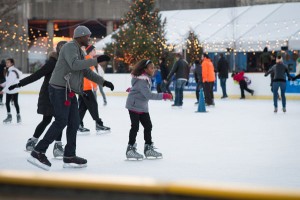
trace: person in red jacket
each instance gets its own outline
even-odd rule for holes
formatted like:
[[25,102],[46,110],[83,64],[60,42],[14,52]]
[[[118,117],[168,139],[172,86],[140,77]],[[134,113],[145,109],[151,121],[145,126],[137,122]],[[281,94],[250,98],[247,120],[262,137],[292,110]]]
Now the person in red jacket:
[[232,74],[233,80],[238,82],[240,86],[241,92],[241,98],[239,99],[245,99],[245,95],[244,90],[245,90],[250,93],[251,93],[252,97],[254,93],[254,90],[248,88],[248,86],[244,76],[244,71],[242,71],[237,73],[233,72]]

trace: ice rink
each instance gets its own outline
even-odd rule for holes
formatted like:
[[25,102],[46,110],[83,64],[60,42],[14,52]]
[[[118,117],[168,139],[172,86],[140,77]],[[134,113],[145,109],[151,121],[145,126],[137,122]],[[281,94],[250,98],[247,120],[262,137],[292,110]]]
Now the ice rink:
[[[152,137],[156,147],[163,153],[163,159],[136,161],[127,161],[125,156],[130,126],[129,114],[125,107],[126,96],[108,96],[108,106],[102,106],[102,97],[98,95],[99,113],[105,125],[111,127],[112,133],[97,135],[95,129],[95,124],[88,112],[84,120],[85,126],[91,130],[90,134],[78,134],[77,141],[77,155],[86,158],[88,162],[88,167],[81,169],[63,169],[61,160],[54,159],[52,154],[53,144],[48,149],[47,156],[52,164],[50,171],[45,173],[56,172],[97,175],[147,177],[162,181],[196,181],[202,183],[215,183],[252,186],[274,187],[296,189],[300,189],[300,134],[299,130],[300,118],[300,101],[287,100],[287,113],[283,114],[279,101],[279,113],[273,114],[273,100],[263,100],[215,99],[216,106],[212,108],[207,108],[208,113],[196,113],[197,108],[194,104],[195,99],[185,97],[182,109],[172,109],[170,101],[150,101],[150,114],[153,125]],[[24,151],[26,140],[32,136],[36,126],[41,120],[43,116],[36,113],[38,95],[20,94],[19,98],[22,120],[22,124],[16,124],[16,110],[12,107],[13,120],[12,124],[3,124],[2,120],[6,117],[6,110],[5,106],[0,107],[0,128],[1,154],[0,170],[44,171],[26,162],[30,154]],[[143,128],[141,125],[137,138],[138,152],[143,153]],[[64,133],[63,138],[64,145],[66,140]]]

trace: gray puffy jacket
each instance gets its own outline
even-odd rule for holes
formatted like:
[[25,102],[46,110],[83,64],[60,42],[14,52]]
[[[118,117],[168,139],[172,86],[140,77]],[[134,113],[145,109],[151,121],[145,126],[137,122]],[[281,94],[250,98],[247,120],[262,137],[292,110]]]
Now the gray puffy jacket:
[[143,112],[147,113],[149,112],[148,103],[149,100],[162,100],[163,96],[163,93],[152,93],[151,90],[151,78],[146,75],[142,75],[138,77],[133,77],[131,81],[132,86],[127,99],[126,104],[126,108],[129,110],[139,112]]

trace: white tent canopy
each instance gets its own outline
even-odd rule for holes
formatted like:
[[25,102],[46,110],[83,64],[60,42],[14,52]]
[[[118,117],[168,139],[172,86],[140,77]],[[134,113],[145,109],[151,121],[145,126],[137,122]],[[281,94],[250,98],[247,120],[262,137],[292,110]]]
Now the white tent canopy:
[[[281,46],[289,46],[289,49],[295,49],[300,50],[300,17],[298,13],[300,9],[300,3],[284,3],[280,4],[274,4],[227,8],[207,9],[180,10],[170,11],[161,11],[162,19],[167,18],[166,33],[166,38],[168,43],[174,45],[178,48],[184,48],[189,31],[193,31],[203,45],[205,50],[209,52],[217,52],[226,51],[226,48],[232,48],[239,52],[262,51],[265,46],[269,46],[269,50],[280,50]],[[111,41],[109,36],[96,44],[96,47],[100,46]]]

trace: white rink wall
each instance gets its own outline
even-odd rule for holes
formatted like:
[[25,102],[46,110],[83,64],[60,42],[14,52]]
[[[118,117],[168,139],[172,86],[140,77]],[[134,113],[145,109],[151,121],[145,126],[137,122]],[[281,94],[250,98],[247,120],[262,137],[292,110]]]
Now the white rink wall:
[[[270,76],[265,77],[263,73],[245,73],[245,75],[251,79],[251,85],[248,87],[256,91],[255,92],[254,95],[259,98],[260,97],[273,97],[270,88]],[[130,87],[131,75],[129,74],[105,74],[105,79],[112,82],[114,84],[115,88],[114,92],[121,93],[125,92],[128,87]],[[44,78],[41,79],[33,83],[21,88],[20,93],[38,93],[42,84]],[[229,74],[229,78],[227,80],[227,91],[228,95],[240,96],[240,89],[238,84],[234,83],[233,79],[231,78],[231,74]],[[217,90],[214,94],[218,97],[222,94],[219,82],[219,79],[217,79]],[[287,96],[300,97],[300,93],[286,93]],[[186,91],[185,94],[194,94],[194,92]],[[26,77],[31,74],[23,74],[22,78]],[[111,93],[109,89],[105,88],[105,92]],[[249,95],[246,91],[246,95],[250,96]]]

